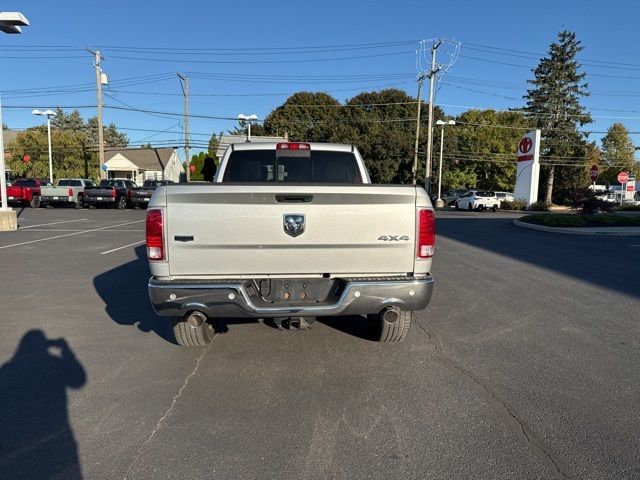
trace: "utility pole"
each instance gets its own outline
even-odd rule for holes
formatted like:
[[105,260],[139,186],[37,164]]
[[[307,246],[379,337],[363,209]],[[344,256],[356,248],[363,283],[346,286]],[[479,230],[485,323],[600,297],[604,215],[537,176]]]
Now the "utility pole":
[[190,149],[189,144],[190,141],[189,136],[189,113],[188,109],[189,91],[189,78],[179,73],[176,75],[179,77],[183,93],[184,99],[184,150],[187,168],[186,169],[186,179],[187,183],[190,182],[190,160],[189,153]]
[[97,109],[98,131],[99,162],[99,171],[101,179],[105,178],[105,173],[103,169],[104,161],[104,139],[103,126],[102,103],[102,72],[100,64],[101,62],[101,58],[99,50],[93,51],[87,48],[86,50],[94,56],[94,64],[96,73],[97,91]]
[[434,93],[435,77],[440,68],[441,67],[436,67],[436,53],[439,46],[440,46],[443,41],[439,40],[433,44],[431,49],[432,57],[431,68],[428,74],[430,80],[428,112],[428,127],[427,138],[426,161],[425,189],[429,195],[431,191],[431,159],[433,140],[433,99]]
[[420,74],[418,78],[417,110],[416,129],[414,152],[414,157],[413,162],[412,173],[413,185],[416,185],[417,181],[418,156],[419,142],[420,127],[421,105],[421,91],[423,80],[428,76],[425,74]]

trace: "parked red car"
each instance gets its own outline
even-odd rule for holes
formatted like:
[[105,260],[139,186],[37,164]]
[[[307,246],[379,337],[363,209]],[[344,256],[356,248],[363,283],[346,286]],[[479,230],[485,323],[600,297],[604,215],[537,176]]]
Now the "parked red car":
[[50,185],[50,182],[47,180],[31,178],[21,178],[14,181],[12,185],[7,187],[7,200],[9,205],[28,204],[33,208],[38,208],[40,205],[41,186]]

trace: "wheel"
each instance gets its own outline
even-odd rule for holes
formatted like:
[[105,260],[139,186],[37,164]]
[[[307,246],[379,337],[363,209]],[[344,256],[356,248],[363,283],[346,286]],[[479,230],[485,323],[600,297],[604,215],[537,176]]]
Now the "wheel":
[[117,209],[125,209],[127,206],[127,201],[125,196],[122,196],[118,198],[116,206]]
[[40,197],[38,196],[34,196],[29,203],[32,209],[33,208],[39,208],[40,206]]
[[180,317],[175,317],[172,319],[173,325],[173,331],[175,340],[178,345],[191,347],[204,346],[208,345],[213,339],[215,334],[213,325],[208,322],[206,322],[199,327],[192,327]]
[[84,207],[83,202],[83,197],[82,195],[78,195],[77,200],[75,204],[75,208],[77,209],[81,209]]
[[400,342],[405,339],[410,329],[412,316],[412,311],[396,310],[398,314],[396,321],[390,321],[386,319],[384,313],[367,316],[371,322],[373,339],[380,342],[390,343],[391,342]]
[[498,207],[497,205],[493,205],[492,210],[495,214],[496,211],[497,213]]

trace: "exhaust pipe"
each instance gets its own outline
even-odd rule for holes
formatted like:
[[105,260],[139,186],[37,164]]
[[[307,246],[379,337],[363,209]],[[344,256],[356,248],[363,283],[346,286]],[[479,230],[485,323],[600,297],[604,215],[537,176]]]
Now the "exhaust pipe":
[[391,324],[396,322],[399,318],[399,312],[397,307],[385,307],[387,308],[383,309],[381,315],[383,320],[387,323]]
[[186,321],[190,327],[194,328],[198,328],[202,326],[207,320],[207,316],[203,313],[199,311],[190,312],[186,318]]

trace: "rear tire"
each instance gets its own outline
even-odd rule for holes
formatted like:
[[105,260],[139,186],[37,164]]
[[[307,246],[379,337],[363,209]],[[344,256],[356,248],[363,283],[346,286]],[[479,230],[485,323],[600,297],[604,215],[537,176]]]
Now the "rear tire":
[[79,195],[75,204],[75,208],[77,209],[81,209],[84,207],[83,203],[83,199],[82,195]]
[[38,196],[34,196],[29,203],[30,207],[33,208],[39,208],[40,206],[40,197]]
[[368,315],[368,317],[372,324],[372,335],[374,340],[385,343],[400,342],[404,340],[408,334],[410,329],[412,317],[412,312],[408,311],[400,310],[399,318],[393,323],[386,322],[381,314]]
[[496,206],[495,204],[492,208],[492,210],[494,213],[497,212],[498,208],[497,204]]
[[195,328],[190,326],[180,317],[174,317],[172,320],[174,337],[177,344],[181,346],[192,347],[205,346],[211,343],[215,335],[214,327],[208,322],[206,322],[200,327]]
[[116,209],[126,209],[127,205],[127,201],[125,196],[121,196],[117,201]]

